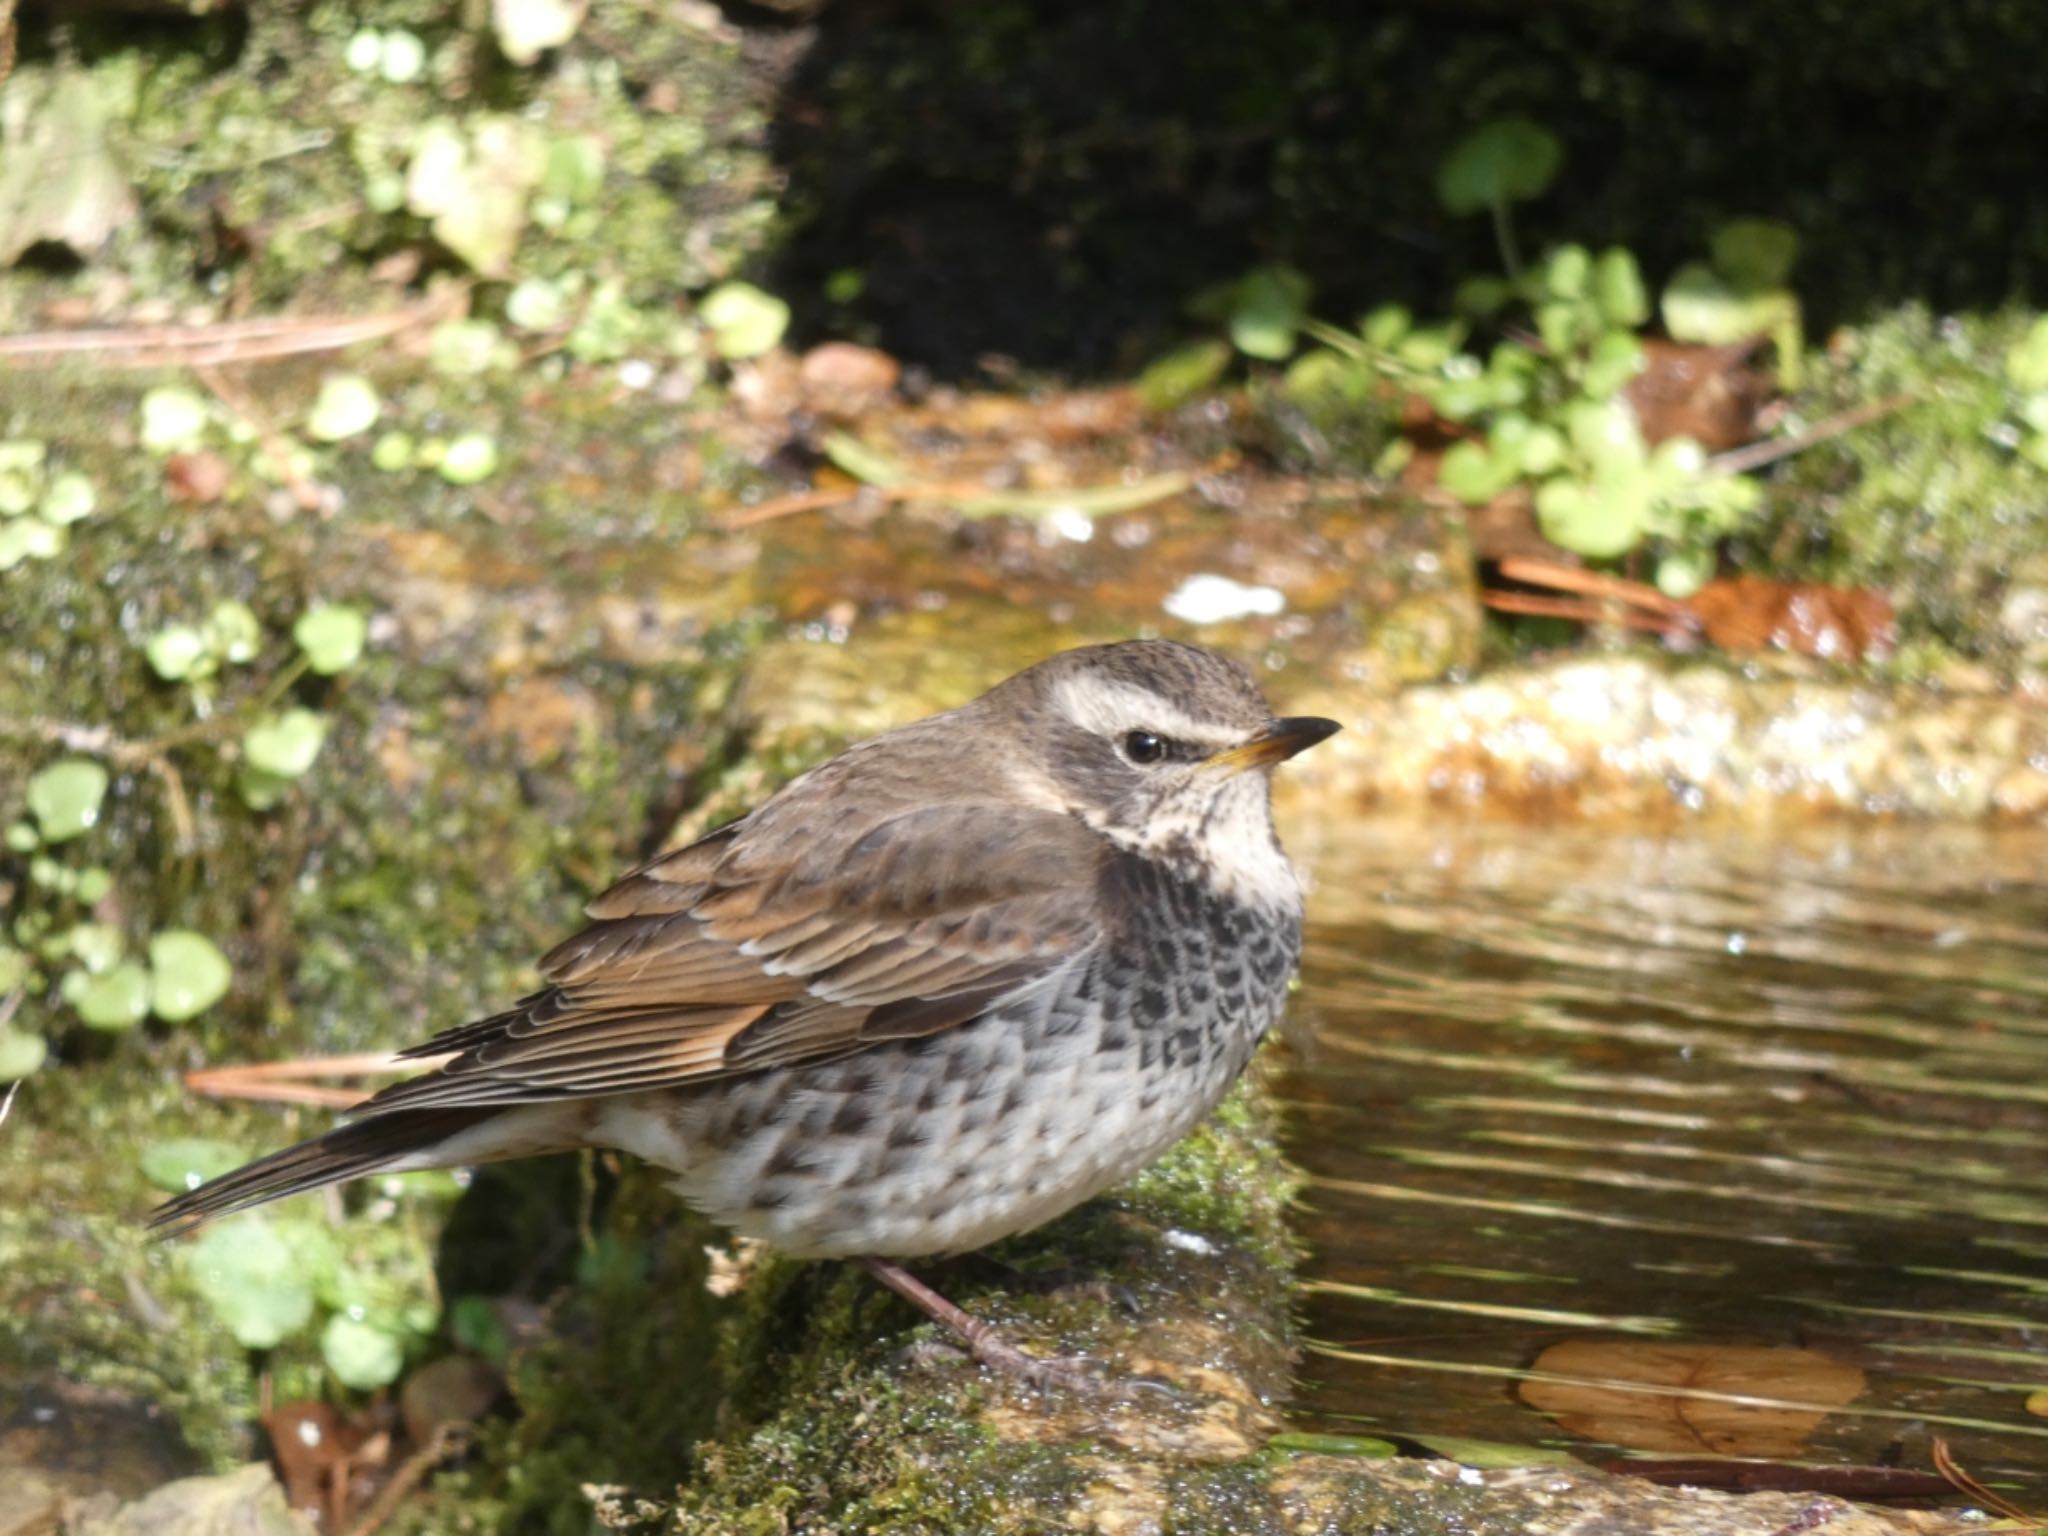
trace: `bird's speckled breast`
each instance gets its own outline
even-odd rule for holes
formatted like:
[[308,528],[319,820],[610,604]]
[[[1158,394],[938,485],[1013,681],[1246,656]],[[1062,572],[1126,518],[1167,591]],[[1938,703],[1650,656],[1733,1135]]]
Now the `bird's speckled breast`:
[[1223,1098],[1280,1012],[1300,948],[1299,908],[1244,905],[1153,860],[1117,860],[1114,921],[1099,941],[969,1023],[927,1038],[870,1046],[841,1059],[708,1085],[699,1092],[616,1099],[601,1109],[595,1140],[622,1146],[677,1174],[675,1186],[688,1202],[729,1228],[798,1255],[903,1257],[966,1251],[1043,1223],[1141,1169],[1189,1131]]

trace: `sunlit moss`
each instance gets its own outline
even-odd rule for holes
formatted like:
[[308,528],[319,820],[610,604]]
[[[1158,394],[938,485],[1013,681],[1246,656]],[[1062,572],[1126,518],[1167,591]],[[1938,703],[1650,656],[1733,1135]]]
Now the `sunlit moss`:
[[1907,306],[1880,320],[1843,332],[1816,367],[1817,378],[1801,405],[1811,421],[1875,401],[1895,400],[1898,410],[1800,454],[1785,467],[1771,499],[1776,524],[1756,537],[1754,553],[1793,574],[1881,588],[1899,604],[1907,641],[1936,641],[1968,654],[2009,662],[2022,638],[2002,631],[1998,613],[2015,573],[2048,555],[2048,521],[2039,512],[2048,495],[2048,472],[2014,451],[2022,433],[2018,416],[2021,394],[2007,376],[2007,352],[2030,323],[2024,313],[1938,318],[1922,306]]

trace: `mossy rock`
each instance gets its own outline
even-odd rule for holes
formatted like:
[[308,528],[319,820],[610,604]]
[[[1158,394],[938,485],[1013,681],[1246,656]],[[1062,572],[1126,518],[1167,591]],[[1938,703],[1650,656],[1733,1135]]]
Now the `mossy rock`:
[[2034,319],[2021,312],[1942,318],[1915,304],[1836,336],[1799,405],[1814,422],[1873,401],[1897,400],[1897,410],[1797,455],[1779,474],[1770,501],[1774,518],[1746,541],[1757,557],[1799,577],[1881,589],[1899,607],[1903,636],[2010,667],[2039,660],[2035,619],[2008,606],[2013,594],[2048,587],[2048,472],[2018,452],[2020,393],[2007,378],[2006,356]]

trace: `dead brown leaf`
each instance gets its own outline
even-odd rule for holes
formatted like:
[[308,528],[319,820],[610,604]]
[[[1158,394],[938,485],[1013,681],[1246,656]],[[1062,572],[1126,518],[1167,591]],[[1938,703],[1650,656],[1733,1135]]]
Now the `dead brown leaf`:
[[1532,1379],[1521,1384],[1520,1396],[1573,1434],[1645,1451],[1769,1457],[1794,1456],[1830,1411],[1853,1401],[1864,1390],[1863,1371],[1812,1350],[1788,1347],[1649,1342],[1631,1339],[1578,1339],[1556,1344],[1537,1357],[1535,1370],[1545,1376],[1572,1380]]

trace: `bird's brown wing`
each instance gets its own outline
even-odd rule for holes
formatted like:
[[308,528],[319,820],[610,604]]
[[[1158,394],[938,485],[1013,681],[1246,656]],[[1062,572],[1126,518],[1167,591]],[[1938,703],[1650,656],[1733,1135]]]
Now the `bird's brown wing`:
[[993,1000],[1059,965],[1099,936],[1091,899],[1106,846],[1084,823],[1055,811],[1007,804],[938,803],[906,794],[867,807],[857,818],[831,816],[836,797],[786,793],[752,816],[642,867],[591,903],[592,925],[542,960],[548,987],[509,1012],[446,1032],[410,1054],[458,1053],[437,1072],[383,1091],[364,1111],[493,1105],[640,1091],[845,1054],[881,1040],[935,1033],[981,1015]]

